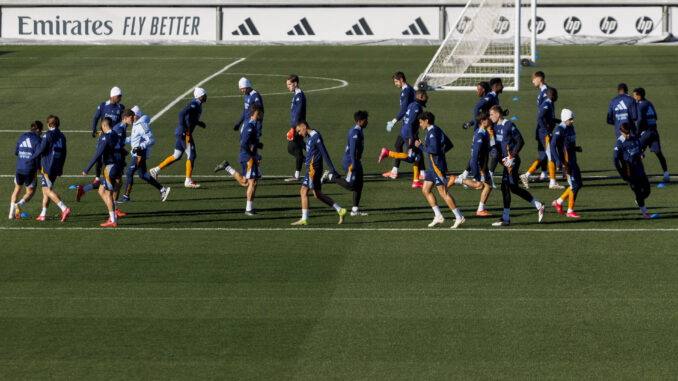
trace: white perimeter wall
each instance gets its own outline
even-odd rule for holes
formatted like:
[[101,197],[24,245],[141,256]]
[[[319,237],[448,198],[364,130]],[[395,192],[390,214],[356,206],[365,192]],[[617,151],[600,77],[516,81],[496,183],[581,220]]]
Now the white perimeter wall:
[[[218,7],[214,6],[192,7],[83,7],[3,6],[0,2],[0,42],[7,43],[64,41],[90,43],[104,42],[217,43],[362,43],[388,41],[407,43],[437,42],[453,27],[461,11],[462,6],[331,6],[315,7],[301,6],[279,7]],[[660,38],[665,30],[678,36],[678,6],[657,5],[645,6],[559,6],[547,5],[538,7],[538,39],[567,42],[590,42],[586,37],[615,40],[637,40],[645,37]],[[530,28],[529,12],[524,11],[521,26],[522,33],[526,37]],[[505,33],[507,28],[497,28],[497,34]]]

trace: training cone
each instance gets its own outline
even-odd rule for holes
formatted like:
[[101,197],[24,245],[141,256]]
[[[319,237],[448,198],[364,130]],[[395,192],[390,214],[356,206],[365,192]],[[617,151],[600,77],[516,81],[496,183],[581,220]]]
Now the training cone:
[[660,215],[655,213],[656,214],[652,214],[651,217],[653,219],[661,218],[660,217]]
[[77,186],[76,185],[73,185],[69,186],[69,189],[77,189]]
[[519,98],[517,97],[515,97],[511,100],[515,101],[519,101]]
[[514,116],[509,119],[513,120],[518,120],[518,117]]
[[28,218],[30,217],[27,213],[23,212],[21,214],[21,218]]
[[656,186],[659,188],[664,188],[667,186],[663,183],[660,183]]

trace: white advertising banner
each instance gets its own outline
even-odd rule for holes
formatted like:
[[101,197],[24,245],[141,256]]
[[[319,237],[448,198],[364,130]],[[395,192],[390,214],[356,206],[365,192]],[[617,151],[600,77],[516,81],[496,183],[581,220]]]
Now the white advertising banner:
[[670,30],[669,30],[674,36],[678,36],[678,7],[671,7],[669,8],[670,16],[670,20],[669,18],[670,26]]
[[315,8],[251,8],[223,8],[223,40],[230,42],[257,41],[305,42],[324,41],[332,42],[422,39],[439,40],[439,9],[435,7],[387,8],[376,7],[336,8],[323,7]]
[[[650,36],[662,36],[662,7],[657,6],[653,7],[537,7],[537,38],[541,39],[569,37],[589,37],[634,38]],[[522,33],[528,33],[531,29],[531,21],[526,14],[522,19],[523,28]]]
[[88,7],[84,8],[66,7],[61,8],[53,7],[21,8],[4,7],[2,11],[2,38],[53,41],[81,41],[85,42],[106,41],[215,41],[217,31],[215,8],[171,8],[131,7],[127,8],[107,7]]

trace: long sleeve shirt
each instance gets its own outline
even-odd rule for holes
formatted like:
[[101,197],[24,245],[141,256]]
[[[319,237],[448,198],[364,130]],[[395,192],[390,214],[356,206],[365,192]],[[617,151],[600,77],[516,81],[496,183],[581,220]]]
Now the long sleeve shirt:
[[[492,97],[494,96],[490,95],[495,93],[490,93],[479,100],[474,107],[473,112],[473,116],[470,121],[472,126],[475,126],[477,129],[476,116],[481,110],[485,111],[489,111],[490,108],[496,104],[495,101],[497,99]],[[496,98],[496,93],[495,96]]]
[[400,97],[400,109],[399,113],[395,116],[396,121],[400,121],[405,115],[407,108],[409,104],[415,101],[415,92],[413,88],[407,84],[402,87]]
[[408,105],[407,110],[405,114],[400,132],[400,135],[407,143],[408,139],[413,140],[419,128],[418,115],[423,112],[423,107],[418,101],[414,101]]
[[490,142],[489,131],[479,127],[474,133],[473,142],[471,152],[471,157],[469,163],[473,177],[479,177],[482,171],[486,170],[490,146]]
[[95,133],[100,119],[107,117],[111,118],[114,125],[121,121],[121,112],[125,109],[124,105],[119,103],[111,104],[109,100],[101,103],[97,108],[92,121],[92,132]]
[[657,130],[657,114],[656,110],[651,102],[644,99],[637,102],[637,117],[639,134],[647,130]]
[[244,94],[244,108],[242,112],[240,117],[234,126],[240,127],[243,122],[247,122],[251,116],[249,110],[251,105],[254,104],[260,105],[263,109],[263,101],[261,96],[256,90],[252,89],[249,94]]
[[307,173],[322,171],[324,159],[326,161],[329,169],[332,173],[336,173],[336,172],[329,155],[323,143],[321,134],[316,130],[312,130],[307,137],[306,142],[306,161]]
[[624,180],[633,182],[635,180],[640,179],[646,176],[642,160],[642,153],[639,139],[635,136],[631,135],[628,139],[622,135],[616,141],[613,152],[613,161],[616,169]]
[[512,156],[513,157],[518,157],[519,153],[522,149],[524,145],[524,140],[519,130],[511,121],[502,118],[502,123],[498,123],[494,125],[494,133],[497,144],[501,149],[501,153],[502,157]]
[[119,148],[121,144],[120,140],[117,134],[112,131],[100,135],[98,140],[97,149],[89,164],[84,170],[85,174],[89,171],[99,159],[105,165],[113,164],[118,165],[122,165],[123,158]]
[[635,100],[627,94],[618,94],[609,104],[607,115],[607,123],[615,126],[616,137],[620,137],[619,126],[623,123],[629,123],[632,131],[636,134],[634,121],[637,120],[637,109]]
[[43,138],[38,148],[30,159],[40,158],[43,172],[44,172],[52,176],[58,176],[62,175],[63,169],[67,154],[66,138],[57,127],[48,131]]
[[290,122],[292,128],[296,127],[297,122],[302,120],[306,120],[306,99],[305,95],[301,89],[296,89],[292,99],[291,107],[291,111]]
[[201,101],[197,99],[193,99],[186,107],[179,112],[178,116],[178,120],[179,124],[175,130],[175,136],[181,136],[185,134],[185,136],[192,136],[194,130],[197,124],[200,120],[200,118],[202,111],[202,106]]
[[537,117],[538,129],[545,132],[551,132],[555,125],[555,107],[553,103],[550,99],[546,99],[539,107],[539,112]]
[[433,169],[438,175],[443,176],[447,170],[447,166],[445,154],[445,136],[442,129],[432,124],[426,131],[425,144],[418,147],[425,153],[428,161],[429,168]]
[[364,149],[364,136],[361,126],[356,125],[348,131],[347,142],[343,159],[343,168],[348,177],[349,172],[355,171],[362,168],[361,159]]
[[31,159],[41,143],[41,136],[35,131],[31,131],[22,135],[17,141],[15,149],[15,155],[17,156],[16,171],[17,174],[30,175],[36,171],[40,164],[39,159],[35,158]]
[[150,156],[151,146],[155,144],[155,140],[150,126],[147,121],[148,119],[142,117],[133,124],[131,133],[130,137],[125,140],[125,144],[130,144],[133,151],[136,147],[143,152],[146,152],[144,157],[149,158]]
[[552,141],[554,145],[556,153],[556,162],[558,166],[565,165],[569,168],[577,166],[576,149],[576,133],[574,127],[574,125],[568,126],[564,122],[557,125],[553,132],[553,139]]
[[247,162],[251,159],[259,160],[258,151],[259,138],[257,121],[250,119],[241,127],[240,142],[239,163]]

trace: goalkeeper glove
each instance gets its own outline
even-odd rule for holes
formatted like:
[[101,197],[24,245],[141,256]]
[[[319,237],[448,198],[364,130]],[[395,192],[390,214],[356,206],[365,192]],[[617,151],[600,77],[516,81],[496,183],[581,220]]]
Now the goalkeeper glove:
[[508,155],[502,159],[502,163],[505,167],[510,168],[515,164],[515,157]]
[[233,126],[233,130],[236,131],[240,128],[240,124],[236,124]]
[[388,122],[387,121],[386,128],[387,132],[390,132],[397,121],[398,120],[394,118],[394,119]]
[[295,129],[291,127],[286,136],[288,141],[292,141],[294,137],[294,135]]

